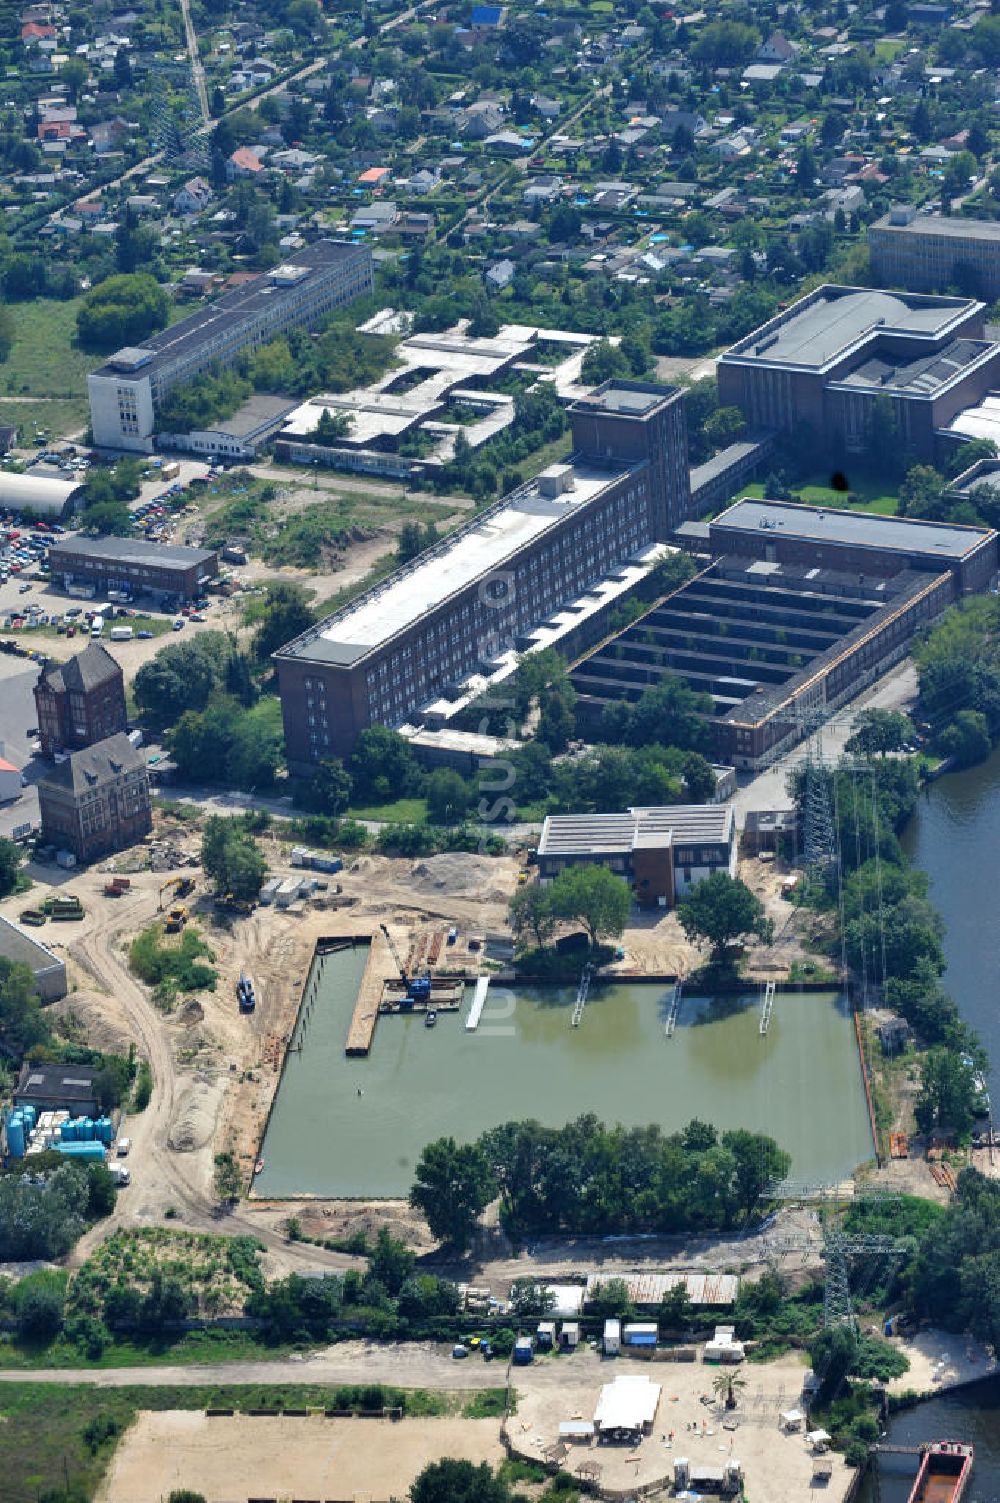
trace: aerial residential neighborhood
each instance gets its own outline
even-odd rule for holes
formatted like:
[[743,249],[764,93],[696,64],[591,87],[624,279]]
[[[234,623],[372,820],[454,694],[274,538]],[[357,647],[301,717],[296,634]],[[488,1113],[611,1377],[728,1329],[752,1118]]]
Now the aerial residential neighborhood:
[[654,7],[313,0],[72,6],[43,0],[4,13],[0,188],[0,1499],[23,1503],[528,1503],[723,1497],[742,1503],[972,1503],[1000,1489],[1000,1166],[995,859],[1000,823],[1000,23],[987,0]]

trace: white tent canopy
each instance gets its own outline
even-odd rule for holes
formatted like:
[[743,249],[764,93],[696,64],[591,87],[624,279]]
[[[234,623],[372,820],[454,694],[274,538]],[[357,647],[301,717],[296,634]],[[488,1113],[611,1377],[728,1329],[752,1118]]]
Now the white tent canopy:
[[645,1376],[619,1376],[613,1382],[602,1387],[595,1415],[595,1426],[599,1432],[621,1430],[642,1430],[652,1425],[660,1401],[661,1387]]

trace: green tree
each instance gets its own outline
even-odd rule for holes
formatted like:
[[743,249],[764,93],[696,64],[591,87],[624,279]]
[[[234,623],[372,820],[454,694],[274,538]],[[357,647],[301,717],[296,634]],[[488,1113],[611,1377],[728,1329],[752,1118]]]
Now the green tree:
[[488,1465],[484,1463],[477,1465],[465,1460],[444,1459],[427,1465],[411,1486],[409,1496],[412,1503],[510,1503],[511,1494],[506,1484],[492,1473]]
[[845,746],[846,751],[864,756],[881,755],[899,751],[912,740],[915,733],[913,724],[909,717],[902,712],[875,708],[868,708],[861,711],[853,721],[852,734]]
[[369,1256],[368,1276],[378,1282],[392,1297],[396,1297],[413,1273],[417,1257],[402,1241],[393,1237],[386,1227],[381,1226],[377,1235],[375,1247]]
[[77,101],[81,92],[88,82],[90,70],[88,64],[81,58],[71,57],[62,66],[60,70],[61,81],[65,84],[70,98],[73,102]]
[[968,1134],[975,1119],[976,1092],[972,1069],[952,1050],[937,1046],[928,1051],[921,1061],[920,1089],[913,1113],[918,1127],[924,1135],[937,1131],[953,1131],[960,1139]]
[[508,920],[518,949],[526,948],[529,940],[533,941],[536,948],[542,949],[549,943],[555,931],[557,918],[553,910],[549,889],[536,881],[518,887],[511,899],[508,909]]
[[168,1496],[167,1503],[207,1503],[207,1498],[201,1493],[187,1488],[173,1489]]
[[0,837],[0,898],[6,897],[16,890],[23,854],[22,849],[12,841],[4,837]]
[[628,358],[617,345],[612,345],[608,338],[603,338],[589,345],[584,355],[581,367],[581,378],[585,383],[595,385],[617,377],[629,377],[632,373]]
[[602,938],[618,938],[624,930],[632,903],[628,883],[602,866],[585,864],[564,869],[550,884],[549,895],[553,913],[560,919],[582,923],[588,932],[591,946],[596,948]]
[[410,1193],[410,1203],[424,1214],[432,1234],[441,1241],[463,1250],[472,1238],[479,1216],[496,1194],[496,1184],[485,1155],[477,1145],[458,1145],[452,1137],[446,1137],[425,1145],[417,1164],[415,1181]]
[[742,880],[721,872],[717,872],[694,884],[677,904],[677,916],[688,939],[696,943],[708,942],[713,962],[724,963],[735,946],[754,936],[764,942],[770,942],[771,928],[765,917],[762,903]]
[[853,1326],[845,1322],[825,1329],[815,1337],[809,1348],[811,1365],[820,1381],[819,1398],[822,1403],[829,1403],[837,1396],[857,1361],[858,1355],[858,1341],[856,1332]]
[[957,711],[951,721],[940,729],[935,736],[934,745],[938,755],[952,759],[957,767],[967,767],[984,760],[990,753],[992,746],[987,718],[981,712],[969,709],[962,709]]
[[694,1308],[687,1289],[685,1282],[679,1282],[664,1293],[660,1300],[657,1312],[658,1320],[668,1332],[683,1332],[691,1322]]
[[201,856],[203,869],[220,895],[230,893],[239,900],[256,898],[267,875],[267,863],[252,836],[240,820],[211,815],[206,822],[203,836]]
[[587,1314],[599,1318],[617,1318],[628,1321],[634,1317],[635,1309],[626,1281],[620,1278],[612,1278],[602,1281],[594,1287],[587,1301]]
[[293,582],[282,581],[267,584],[263,605],[256,616],[257,628],[254,640],[254,652],[259,662],[266,663],[272,654],[309,628],[316,621],[315,613],[309,605],[303,587]]
[[929,466],[917,465],[909,469],[899,489],[899,511],[901,515],[938,521],[941,517],[941,498],[945,483],[944,477],[935,469]]
[[380,726],[371,726],[360,733],[348,765],[357,799],[383,802],[412,793],[421,786],[422,776],[409,742],[396,731]]
[[165,326],[169,316],[169,300],[166,293],[147,272],[114,275],[99,283],[88,292],[77,315],[77,327],[80,343],[86,350],[109,351],[126,344],[138,344],[151,333]]
[[334,446],[349,435],[353,426],[353,417],[347,412],[333,413],[329,408],[323,407],[315,427],[308,436],[313,442],[323,446]]
[[787,1177],[791,1164],[791,1156],[783,1150],[769,1137],[743,1129],[726,1131],[722,1137],[722,1144],[732,1155],[735,1162],[735,1193],[746,1217],[750,1219],[766,1196],[768,1189]]
[[0,304],[0,363],[5,362],[9,357],[14,345],[16,336],[16,328],[13,315],[8,307]]
[[63,1326],[65,1299],[65,1276],[44,1274],[25,1278],[18,1287],[16,1302],[16,1324],[18,1336],[23,1340],[46,1343],[54,1339]]
[[727,1411],[737,1408],[739,1392],[746,1387],[746,1379],[735,1372],[718,1373],[713,1379],[712,1387],[716,1397],[722,1400]]
[[425,787],[425,794],[430,819],[436,824],[451,826],[458,824],[465,818],[473,798],[473,791],[463,778],[454,770],[447,768],[437,768],[428,776]]
[[312,812],[333,816],[343,813],[349,805],[352,792],[352,780],[343,762],[338,759],[326,759],[319,764],[312,778],[298,787],[296,791],[296,801]]
[[186,710],[203,710],[214,691],[222,686],[232,650],[231,641],[222,632],[205,632],[184,643],[172,643],[160,649],[152,660],[142,665],[136,674],[133,689],[135,699],[146,726],[159,732],[176,723]]

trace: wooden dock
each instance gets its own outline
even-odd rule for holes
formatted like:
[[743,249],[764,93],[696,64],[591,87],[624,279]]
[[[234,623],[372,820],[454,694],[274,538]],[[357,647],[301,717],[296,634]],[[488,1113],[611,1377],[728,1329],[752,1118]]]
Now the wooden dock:
[[397,975],[396,966],[381,931],[376,931],[372,934],[369,954],[359,988],[355,1006],[347,1036],[345,1051],[348,1056],[366,1056],[370,1051],[379,1011],[387,981]]

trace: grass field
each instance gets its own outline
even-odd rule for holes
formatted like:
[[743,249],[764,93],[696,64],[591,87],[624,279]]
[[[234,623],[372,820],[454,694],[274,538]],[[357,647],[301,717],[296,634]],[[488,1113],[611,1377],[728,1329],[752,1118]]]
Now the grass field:
[[350,808],[347,813],[348,818],[396,823],[425,823],[427,816],[427,806],[424,798],[401,798],[385,804]]
[[[0,1495],[14,1503],[29,1503],[50,1488],[77,1488],[92,1497],[110,1461],[116,1440],[139,1410],[230,1408],[242,1411],[257,1408],[305,1409],[316,1406],[347,1411],[349,1390],[308,1386],[183,1387],[96,1389],[86,1385],[3,1384],[0,1389]],[[385,1390],[385,1403],[403,1403],[408,1414],[431,1416],[460,1412],[473,1395],[443,1395],[422,1391]]]
[[86,425],[89,412],[86,389],[86,375],[100,364],[100,357],[84,353],[76,344],[76,316],[81,300],[60,301],[43,298],[29,303],[16,303],[9,305],[15,326],[15,341],[9,358],[0,368],[0,421],[17,423],[23,442],[31,443],[35,425],[48,429],[52,438]]
[[[883,515],[896,515],[898,511],[898,494],[884,477],[871,476],[860,469],[849,474],[850,493],[833,489],[827,482],[825,474],[818,473],[793,486],[793,501],[839,509],[865,510]],[[758,482],[742,488],[741,495],[762,499],[766,491],[763,483]],[[848,500],[848,494],[858,498],[852,506]]]

